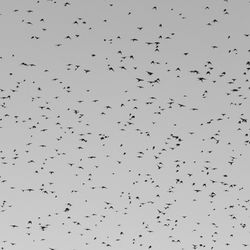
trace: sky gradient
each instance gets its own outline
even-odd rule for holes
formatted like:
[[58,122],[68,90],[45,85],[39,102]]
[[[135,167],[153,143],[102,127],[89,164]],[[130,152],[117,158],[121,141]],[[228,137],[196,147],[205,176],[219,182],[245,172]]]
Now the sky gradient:
[[100,250],[104,249],[127,250],[187,250],[198,249],[231,250],[250,249],[250,184],[249,180],[250,144],[250,86],[249,81],[250,59],[249,1],[147,0],[106,1],[86,0],[53,1],[45,0],[10,0],[0,2],[0,180],[0,247],[4,250]]

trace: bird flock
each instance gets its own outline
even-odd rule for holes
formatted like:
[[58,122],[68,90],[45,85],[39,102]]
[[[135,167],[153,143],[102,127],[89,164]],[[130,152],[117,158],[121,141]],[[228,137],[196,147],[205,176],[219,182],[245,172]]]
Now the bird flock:
[[0,250],[100,250],[104,249],[125,250],[190,250],[194,249],[215,250],[233,250],[250,249],[250,188],[249,180],[250,144],[250,46],[250,2],[246,0],[125,0],[11,0],[0,3],[0,174]]

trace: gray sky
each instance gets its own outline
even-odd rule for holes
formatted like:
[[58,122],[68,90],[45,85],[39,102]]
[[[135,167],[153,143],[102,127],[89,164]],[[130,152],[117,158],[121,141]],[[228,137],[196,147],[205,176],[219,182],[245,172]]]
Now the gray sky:
[[4,249],[71,250],[132,249],[173,250],[210,249],[221,250],[250,249],[249,213],[250,195],[249,172],[250,132],[249,73],[250,5],[249,1],[225,1],[171,0],[102,1],[85,0],[51,1],[11,0],[0,2],[0,68],[1,72],[0,91],[0,221],[0,247]]

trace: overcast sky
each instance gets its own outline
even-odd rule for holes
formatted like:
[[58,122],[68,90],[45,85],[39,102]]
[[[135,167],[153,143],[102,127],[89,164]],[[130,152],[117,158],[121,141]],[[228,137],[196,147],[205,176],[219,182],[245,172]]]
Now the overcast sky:
[[123,250],[132,249],[173,250],[210,249],[221,250],[250,249],[249,211],[250,201],[249,163],[250,159],[250,105],[249,101],[250,39],[250,1],[220,0],[215,1],[181,0],[71,0],[67,1],[31,0],[9,0],[0,2],[0,185],[0,249],[33,250],[95,250],[108,249]]

